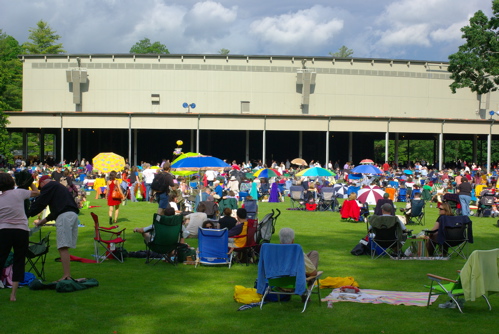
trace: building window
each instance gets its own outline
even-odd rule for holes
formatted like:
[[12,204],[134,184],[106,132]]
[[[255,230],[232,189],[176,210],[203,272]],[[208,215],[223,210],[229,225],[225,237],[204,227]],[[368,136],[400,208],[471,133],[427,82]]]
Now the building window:
[[248,101],[241,101],[241,113],[249,113],[250,111],[250,102]]
[[160,94],[151,94],[151,99],[152,105],[159,105],[160,103]]

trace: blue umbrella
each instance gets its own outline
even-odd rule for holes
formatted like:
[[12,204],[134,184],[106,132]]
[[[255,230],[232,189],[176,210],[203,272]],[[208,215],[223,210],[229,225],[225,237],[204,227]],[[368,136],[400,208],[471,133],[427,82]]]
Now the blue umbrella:
[[406,169],[405,171],[404,169],[404,174],[411,175],[413,174],[413,171],[411,170]]
[[222,170],[231,166],[222,160],[215,157],[209,156],[195,156],[193,157],[187,157],[176,162],[176,163],[172,164],[171,168],[177,170],[182,170],[186,171],[188,170],[192,171],[209,170]]
[[383,171],[382,171],[378,168],[372,165],[359,165],[351,170],[352,173],[372,174],[383,174]]

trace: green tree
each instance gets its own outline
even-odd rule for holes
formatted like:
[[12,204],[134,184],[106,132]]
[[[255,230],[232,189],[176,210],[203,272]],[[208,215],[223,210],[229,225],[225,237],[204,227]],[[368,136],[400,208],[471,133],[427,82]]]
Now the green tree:
[[166,46],[157,41],[151,44],[151,43],[150,39],[146,38],[144,38],[131,47],[130,52],[130,53],[135,54],[168,54],[170,53]]
[[338,52],[333,53],[333,52],[328,53],[333,57],[344,58],[348,58],[352,56],[354,52],[353,50],[343,45],[343,46],[339,48]]
[[61,37],[60,35],[56,34],[56,32],[52,30],[48,24],[41,19],[37,24],[37,28],[29,28],[30,35],[29,33],[28,39],[33,42],[24,42],[23,47],[24,51],[29,54],[58,54],[67,52],[63,48],[62,43],[55,44]]
[[490,19],[481,11],[477,11],[470,20],[470,24],[461,29],[465,43],[459,47],[459,51],[449,56],[450,65],[449,63],[448,71],[452,73],[450,78],[455,81],[449,86],[454,94],[457,89],[467,87],[479,94],[485,94],[489,92],[497,90],[497,84],[499,84],[499,40],[498,36],[499,32],[499,0],[493,0],[492,5],[493,15]]
[[12,142],[6,127],[9,124],[8,117],[3,111],[8,111],[21,110],[22,106],[22,62],[17,58],[18,54],[22,53],[22,49],[16,39],[4,33],[0,29],[0,154],[6,158],[8,162],[13,162],[12,149]]
[[231,50],[223,48],[219,50],[218,53],[222,55],[227,55],[231,52],[229,51]]

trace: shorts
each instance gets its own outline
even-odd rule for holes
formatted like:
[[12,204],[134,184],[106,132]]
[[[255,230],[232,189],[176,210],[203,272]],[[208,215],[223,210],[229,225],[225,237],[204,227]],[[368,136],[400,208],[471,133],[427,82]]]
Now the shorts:
[[156,193],[156,199],[159,204],[159,208],[164,209],[168,208],[170,206],[169,203],[169,197],[166,192],[162,192],[164,193]]
[[69,248],[76,248],[76,245],[78,233],[78,215],[74,212],[66,212],[61,214],[56,218],[56,222],[55,224],[56,228],[57,240],[57,249],[68,247]]

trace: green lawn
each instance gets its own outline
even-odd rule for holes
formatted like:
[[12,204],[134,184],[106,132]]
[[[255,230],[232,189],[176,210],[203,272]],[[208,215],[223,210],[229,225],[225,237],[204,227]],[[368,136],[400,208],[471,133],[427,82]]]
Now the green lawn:
[[[239,304],[233,300],[234,285],[253,286],[257,273],[257,265],[235,265],[230,269],[223,267],[197,267],[180,264],[175,267],[169,264],[146,265],[144,260],[129,258],[123,264],[110,260],[100,264],[72,263],[73,277],[96,278],[100,283],[99,287],[83,291],[64,294],[53,291],[31,291],[25,287],[19,290],[17,303],[8,303],[9,289],[0,290],[1,333],[268,333],[279,333],[285,331],[315,333],[419,333],[429,330],[436,333],[454,333],[461,328],[475,333],[496,333],[499,323],[499,296],[494,294],[490,299],[493,309],[490,313],[484,300],[466,303],[462,314],[456,309],[439,309],[438,304],[447,301],[441,296],[431,308],[410,306],[379,305],[351,303],[337,303],[329,310],[326,303],[319,307],[316,295],[303,315],[301,299],[295,295],[289,303],[266,304],[262,310],[257,308],[238,312]],[[342,222],[338,213],[289,211],[287,203],[260,203],[260,219],[273,208],[280,208],[282,213],[277,222],[277,230],[271,242],[278,242],[277,231],[283,227],[292,227],[296,232],[295,242],[301,244],[305,251],[316,250],[320,253],[319,269],[324,271],[324,277],[353,276],[362,288],[421,292],[426,290],[423,286],[428,283],[426,272],[453,278],[466,261],[457,257],[447,261],[396,261],[384,258],[372,261],[368,256],[354,257],[349,252],[366,233],[366,224]],[[133,251],[145,249],[140,235],[132,233],[133,228],[149,225],[157,204],[129,203],[121,209],[119,225],[127,228],[126,250]],[[78,248],[72,251],[74,255],[90,259],[93,252],[93,223],[89,212],[97,213],[105,225],[107,221],[107,207],[104,200],[91,200],[91,205],[102,205],[102,207],[82,211],[80,221],[87,226],[79,229]],[[492,218],[473,218],[475,243],[468,246],[468,250],[498,248],[499,229]],[[53,260],[59,256],[55,246],[55,235],[51,234],[52,247],[47,260],[46,269],[48,282],[60,278],[62,271],[61,265]],[[431,227],[437,216],[436,209],[427,208],[426,227]],[[188,239],[190,246],[197,246],[197,239]],[[42,232],[55,231],[55,227],[44,227]],[[425,227],[413,226],[416,233]],[[325,296],[332,290],[324,289],[321,293]]]

